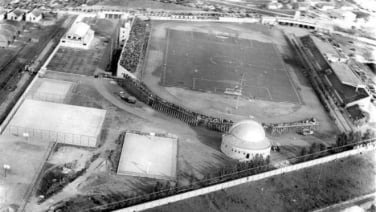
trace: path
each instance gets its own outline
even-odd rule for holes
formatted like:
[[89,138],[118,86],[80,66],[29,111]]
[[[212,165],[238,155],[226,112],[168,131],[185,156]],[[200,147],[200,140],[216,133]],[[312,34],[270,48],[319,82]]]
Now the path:
[[325,212],[336,211],[340,211],[350,206],[357,205],[357,203],[366,201],[369,202],[376,201],[376,192],[375,192],[368,194],[357,197],[352,199],[335,204],[327,207],[316,210],[313,212]]

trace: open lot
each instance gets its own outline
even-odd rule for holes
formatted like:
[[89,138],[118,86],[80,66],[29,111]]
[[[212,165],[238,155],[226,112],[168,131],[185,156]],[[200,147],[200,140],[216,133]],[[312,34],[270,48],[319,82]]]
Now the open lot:
[[33,87],[28,94],[29,97],[35,100],[47,101],[63,103],[67,96],[70,92],[73,86],[73,83],[71,82],[59,80],[55,80],[43,78],[40,78],[34,85]]
[[152,178],[171,179],[175,179],[176,175],[176,170],[177,148],[178,144],[176,138],[171,138],[162,136],[158,136],[151,134],[147,135],[129,132],[125,134],[123,147],[118,167],[117,174],[124,175],[147,177]]
[[92,42],[92,47],[87,50],[77,49],[66,47],[60,47],[52,59],[47,66],[47,70],[62,72],[84,75],[92,76],[96,70],[97,67],[100,61],[101,56],[106,45],[95,37]]
[[173,30],[169,29],[167,32],[167,42],[165,56],[165,68],[162,77],[162,85],[180,87],[207,92],[211,92],[224,94],[225,90],[243,86],[243,97],[251,99],[259,99],[280,102],[285,102],[300,103],[299,98],[291,81],[280,54],[274,44],[250,39],[238,38],[228,33],[214,33],[192,32]]
[[2,170],[0,178],[0,208],[3,209],[10,205],[19,205],[26,199],[24,199],[32,185],[33,181],[45,160],[45,156],[50,149],[49,146],[49,142],[42,141],[38,139],[26,139],[22,137],[8,136],[0,135],[0,163],[10,165],[10,170],[5,174],[3,170]]
[[86,50],[66,47],[60,47],[56,53],[47,66],[47,70],[83,75],[88,76],[92,76],[99,70],[104,71],[106,68],[109,62],[112,48],[111,39],[116,39],[115,34],[115,29],[117,25],[117,20],[111,20],[92,18],[87,18],[87,17],[83,19],[83,22],[87,23],[95,33],[94,38],[89,49]]
[[375,150],[366,154],[354,156],[325,164],[278,176],[273,177],[205,195],[148,210],[148,212],[191,211],[243,211],[310,211],[366,194],[376,191],[376,183],[375,179],[376,175],[376,161]]
[[47,140],[56,141],[69,144],[84,146],[95,147],[99,138],[101,131],[103,122],[105,118],[106,111],[94,108],[82,107],[50,102],[39,101],[28,99],[25,100],[16,113],[5,130],[5,133],[20,135],[24,133],[28,133],[30,137],[35,137]]

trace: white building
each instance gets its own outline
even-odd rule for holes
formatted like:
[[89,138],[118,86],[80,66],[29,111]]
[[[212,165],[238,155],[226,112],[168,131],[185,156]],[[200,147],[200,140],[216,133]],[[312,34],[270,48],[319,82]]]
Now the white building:
[[21,21],[23,20],[24,12],[18,9],[14,9],[16,10],[10,11],[7,15],[7,19],[10,20],[17,21]]
[[131,23],[130,21],[126,21],[123,27],[120,27],[119,34],[119,43],[122,48],[128,39],[131,27]]
[[6,13],[6,11],[2,10],[0,10],[0,20],[1,20],[5,19]]
[[260,155],[265,158],[270,155],[271,144],[267,137],[266,139],[264,128],[260,124],[255,121],[251,120],[245,120],[234,124],[230,129],[228,133],[223,135],[222,138],[221,151],[225,154],[231,158],[238,160],[252,160],[256,155]]
[[39,22],[42,18],[42,14],[39,10],[35,9],[33,10],[28,12],[25,16],[26,21],[31,22],[35,22],[33,23]]
[[81,48],[88,49],[94,37],[94,31],[89,28],[91,27],[87,24],[82,22],[75,22],[69,30],[64,36],[61,40],[61,45],[63,46],[75,48]]

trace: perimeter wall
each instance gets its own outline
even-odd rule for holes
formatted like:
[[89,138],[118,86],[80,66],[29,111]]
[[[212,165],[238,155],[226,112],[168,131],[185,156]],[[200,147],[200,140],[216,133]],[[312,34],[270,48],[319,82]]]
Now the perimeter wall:
[[325,163],[350,156],[360,154],[371,151],[376,149],[376,142],[372,142],[365,145],[356,147],[355,149],[324,157],[292,165],[287,166],[263,173],[250,176],[207,187],[191,191],[160,199],[140,204],[126,208],[117,210],[115,211],[120,212],[128,212],[139,211],[148,209],[179,201],[198,196],[207,194],[213,192],[232,187],[246,183],[255,181],[282,174],[291,172],[306,168]]

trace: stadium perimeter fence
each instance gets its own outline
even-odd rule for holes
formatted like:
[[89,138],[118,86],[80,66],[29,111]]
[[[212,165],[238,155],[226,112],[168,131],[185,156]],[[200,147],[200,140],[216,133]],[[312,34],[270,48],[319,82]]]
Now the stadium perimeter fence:
[[91,136],[87,135],[77,134],[47,130],[33,128],[29,128],[9,125],[6,129],[4,133],[5,134],[11,135],[28,137],[32,138],[41,139],[46,141],[50,141],[67,144],[88,147],[96,147],[97,141],[97,137],[95,136]]

